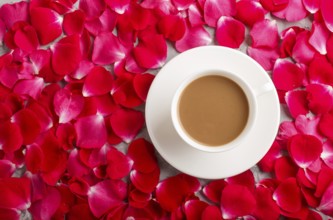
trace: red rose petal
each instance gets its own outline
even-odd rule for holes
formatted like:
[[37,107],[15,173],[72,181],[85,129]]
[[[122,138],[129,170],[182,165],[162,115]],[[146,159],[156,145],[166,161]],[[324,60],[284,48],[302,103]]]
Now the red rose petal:
[[295,126],[299,133],[307,134],[312,135],[316,137],[321,140],[322,139],[322,135],[319,133],[318,129],[318,125],[320,118],[318,117],[308,117],[304,115],[300,115],[296,118],[295,122]]
[[0,21],[0,46],[4,45],[3,44],[3,42],[4,36],[6,32],[6,28],[4,23],[1,19]]
[[39,146],[35,144],[31,144],[33,145],[29,145],[26,147],[25,162],[28,171],[29,171],[32,173],[36,173],[41,170],[43,155],[43,153]]
[[80,9],[85,12],[86,15],[88,19],[91,19],[100,15],[106,7],[105,1],[101,0],[83,0],[79,1],[79,9]]
[[191,4],[195,2],[194,0],[172,0],[172,2],[179,11],[188,9]]
[[187,11],[188,11],[188,19],[192,27],[197,26],[205,25],[204,24],[202,10],[202,9],[198,2],[197,4],[194,4],[190,5]]
[[133,163],[133,161],[115,148],[111,147],[107,154],[107,158],[108,164],[107,169],[106,171],[110,179],[120,179],[128,175],[132,167]]
[[275,63],[273,70],[272,77],[274,83],[277,89],[288,91],[297,88],[301,86],[305,75],[304,71],[298,66],[290,61],[278,59]]
[[151,199],[151,197],[152,197],[150,193],[145,193],[135,188],[134,188],[132,189],[131,189],[128,197],[129,201],[129,205],[132,207],[138,208],[142,208],[141,209],[146,207],[148,203]]
[[204,4],[204,19],[207,25],[212,26],[210,27],[215,27],[217,26],[217,22],[220,18],[222,16],[234,16],[236,13],[236,1],[234,0],[229,0],[223,1],[223,3],[217,0],[206,0]]
[[288,6],[290,0],[260,0],[260,2],[265,9],[271,12],[280,11],[284,9]]
[[131,181],[136,188],[141,191],[146,193],[150,193],[154,191],[159,181],[160,175],[160,170],[157,166],[157,168],[151,172],[147,173],[139,172],[141,171],[134,170],[130,173],[130,177]]
[[323,154],[322,152],[321,157],[325,164],[331,168],[332,170],[333,168],[333,145],[332,141],[329,140],[327,141],[323,144]]
[[256,23],[264,19],[265,15],[265,11],[262,6],[258,1],[252,1],[242,0],[236,2],[236,10],[237,12],[235,16],[238,20],[251,27]]
[[295,178],[288,178],[281,183],[274,192],[273,194],[273,198],[276,202],[279,207],[284,210],[292,213],[301,210],[302,206],[302,201],[301,192],[299,187]]
[[58,14],[54,11],[48,8],[36,7],[32,7],[30,10],[30,14],[32,26],[35,28],[39,38],[41,44],[43,45],[47,44],[51,42],[57,38],[62,34],[61,18],[59,14]]
[[[313,193],[315,197],[321,198],[330,184],[333,180],[333,169],[329,168],[331,167],[325,166],[323,165],[320,171],[319,171],[317,184],[315,193]],[[316,204],[319,205],[319,204],[320,203]]]
[[107,213],[109,210],[114,209],[121,205],[122,205],[124,199],[125,199],[127,192],[127,184],[120,180],[104,180],[91,187],[90,188],[88,192],[88,201],[90,209],[94,215],[95,217],[99,218],[103,215]]
[[101,95],[105,94],[111,91],[113,81],[113,77],[110,72],[105,69],[104,67],[98,66],[92,69],[88,74],[85,79],[82,91],[83,96],[87,97]]
[[111,114],[116,111],[119,107],[115,102],[113,97],[108,93],[107,94],[99,96],[94,96],[93,99],[95,102],[97,110],[98,113],[104,116],[110,115]]
[[27,178],[2,178],[4,179],[0,179],[0,188],[2,189],[2,193],[0,195],[0,207],[6,209],[12,209],[25,210],[30,207],[31,201],[31,183],[29,179]]
[[326,55],[328,60],[332,63],[333,63],[333,35],[332,35],[328,38],[326,48],[327,49],[327,53]]
[[84,99],[81,95],[73,93],[67,89],[62,89],[58,91],[55,93],[53,102],[54,106],[54,110],[55,112],[59,117],[59,123],[66,123],[77,117],[79,115],[83,108],[84,103]]
[[298,34],[297,33],[296,40],[296,41],[292,50],[292,56],[295,60],[296,62],[301,63],[307,64],[308,63],[313,59],[315,53],[315,49],[311,46],[309,42],[310,32],[305,30]]
[[307,11],[311,13],[311,14],[315,14],[319,9],[320,8],[321,0],[303,0],[303,2],[302,0],[303,4]]
[[41,131],[41,126],[38,118],[36,114],[32,111],[28,109],[23,109],[15,113],[12,117],[12,121],[19,126],[23,139],[23,144],[30,144],[34,142],[40,133]]
[[300,115],[305,115],[310,112],[309,111],[307,99],[307,92],[303,90],[294,90],[286,93],[285,99],[290,113],[293,118],[295,118]]
[[81,204],[77,204],[72,206],[67,214],[68,220],[84,219],[87,220],[94,220],[96,219],[91,212],[89,208],[88,204],[82,203]]
[[281,158],[276,159],[274,167],[276,180],[277,179],[282,181],[290,177],[292,177],[296,176],[298,169],[298,168],[291,158],[286,156],[279,157]]
[[277,18],[285,19],[290,22],[297,21],[298,21],[306,17],[307,16],[307,12],[305,8],[304,7],[302,0],[289,0],[289,2],[287,6],[283,9],[273,13],[274,16],[279,17]]
[[333,108],[333,90],[331,86],[323,84],[311,84],[306,87],[306,91],[308,92],[308,96],[307,96],[309,103],[309,108],[312,112],[316,114],[325,113],[329,111]]
[[0,218],[3,219],[20,220],[21,216],[21,215],[20,211],[19,211],[15,209],[6,209],[0,208]]
[[[90,116],[79,118],[75,124],[75,128],[77,135],[77,143],[78,147],[85,148],[101,148],[106,142],[107,136],[106,129],[103,117],[98,115],[92,115],[94,116]],[[98,137],[97,139],[95,138]]]
[[83,78],[93,69],[94,65],[93,63],[88,60],[81,60],[81,63],[80,61],[78,68],[71,74],[71,78],[72,77],[76,79],[81,79]]
[[250,56],[260,64],[264,69],[268,71],[272,69],[276,60],[278,59],[279,55],[278,50],[275,49],[261,48],[248,47],[247,54]]
[[256,195],[255,193],[256,199],[256,204],[257,206],[254,212],[253,216],[257,219],[279,219],[280,215],[280,209],[272,198],[272,193],[270,189],[263,187],[258,187],[256,190]]
[[96,36],[104,32],[113,32],[111,31],[115,28],[118,16],[115,12],[108,8],[106,8],[101,15],[90,20],[91,19],[85,21],[84,25],[87,31],[93,35]]
[[154,75],[150,74],[137,74],[133,79],[133,86],[138,96],[144,101],[146,100],[147,96],[150,86],[153,81],[155,77]]
[[78,35],[72,35],[63,38],[53,45],[52,52],[53,52],[52,59],[52,65],[53,69],[57,74],[61,75],[65,75],[70,73],[74,71],[78,66],[81,60],[80,40]]
[[115,112],[111,115],[110,120],[111,125],[116,135],[120,137],[127,143],[131,142],[139,132],[141,129],[144,123],[144,117],[142,113],[142,112],[130,109],[119,108],[116,112]]
[[109,32],[99,34],[99,35],[95,37],[92,56],[92,61],[97,64],[102,65],[104,65],[111,64],[124,58],[125,57],[127,52],[125,47],[123,46],[119,40],[113,33]]
[[80,10],[76,10],[76,11],[71,12],[64,15],[63,22],[63,26],[64,32],[68,35],[77,34],[81,34],[82,31],[84,26],[85,16],[84,12]]
[[179,40],[184,36],[186,28],[185,20],[179,15],[166,15],[158,22],[158,26],[157,27],[159,32],[167,39],[172,40],[170,41],[175,41]]
[[235,176],[227,178],[224,180],[229,184],[235,184],[242,185],[248,187],[249,190],[252,191],[254,190],[255,182],[254,176],[251,170],[248,170],[244,172]]
[[312,45],[320,54],[324,55],[327,53],[326,44],[330,34],[329,30],[327,29],[324,23],[314,21],[312,24],[312,31],[309,40],[310,45]]
[[281,37],[282,43],[281,41],[280,48],[281,58],[283,58],[288,57],[292,55],[292,51],[294,46],[296,42],[296,37],[299,32],[301,32],[301,28],[299,27],[294,26],[286,29],[281,32]]
[[333,216],[333,182],[331,182],[331,183],[327,188],[322,197],[319,206],[317,208],[318,210],[327,215]]
[[221,210],[216,206],[210,205],[206,207],[201,216],[203,220],[204,219],[207,219],[222,220],[222,215]]
[[256,200],[254,196],[248,188],[248,187],[236,184],[230,184],[225,187],[222,192],[221,201],[221,205],[222,215],[224,219],[231,219],[251,214],[255,210],[256,204]]
[[68,159],[67,167],[68,173],[72,176],[76,177],[80,177],[86,175],[90,172],[89,168],[82,163],[79,156],[78,151],[77,149],[73,149],[70,153]]
[[2,20],[8,29],[13,26],[14,23],[18,21],[28,21],[29,15],[28,11],[29,7],[29,3],[24,1],[19,1],[21,2],[17,2],[10,4],[3,4],[0,8],[0,20]]
[[167,211],[173,211],[177,209],[184,201],[184,199],[199,190],[200,186],[199,182],[196,178],[183,174],[179,174],[168,178],[162,181],[157,185],[156,192],[156,200],[160,203],[161,207]]
[[332,126],[333,120],[333,113],[329,112],[331,113],[326,113],[322,115],[319,122],[318,127],[321,133],[327,137],[331,140],[333,140],[333,130],[331,126]]
[[185,202],[184,206],[184,210],[186,218],[187,219],[200,220],[203,218],[201,217],[204,211],[208,206],[208,204],[200,200],[189,200]]
[[331,12],[333,9],[333,3],[330,1],[321,1],[321,3],[320,7],[323,19],[327,27],[330,31],[331,32],[333,32],[333,17]]
[[309,79],[311,83],[320,83],[327,84],[332,86],[333,84],[333,67],[331,63],[327,60],[325,56],[320,55],[316,55],[310,63],[309,65],[308,72]]
[[221,198],[222,191],[227,184],[225,181],[226,180],[220,179],[222,180],[214,180],[210,182],[205,186],[204,186],[203,190],[203,194],[211,201],[215,203],[219,203]]
[[266,154],[259,162],[258,165],[261,170],[265,172],[269,172],[273,171],[275,162],[277,158],[278,158],[282,155],[281,152],[282,148],[280,144],[276,141],[274,141],[268,152]]
[[176,41],[175,46],[176,50],[179,52],[183,52],[189,49],[191,49],[200,46],[208,45],[212,40],[210,34],[202,25],[193,27],[189,25],[186,25],[186,30],[184,36],[180,40]]
[[[254,47],[258,47],[277,48],[279,41],[280,38],[278,33],[278,29],[276,21],[272,20],[273,21],[267,19],[260,21],[253,25],[252,30],[251,28],[250,34],[252,41],[252,46]],[[267,33],[270,33],[270,38],[267,38]]]
[[232,48],[239,48],[240,46],[243,42],[245,38],[245,28],[244,24],[235,19],[231,17],[223,16],[221,16],[217,23],[216,33],[216,37],[218,44],[222,46],[226,46]]
[[119,14],[124,14],[124,13],[128,8],[130,4],[130,0],[106,0],[106,4],[113,10]]
[[149,142],[142,138],[133,141],[129,144],[127,155],[134,161],[133,168],[134,169],[141,172],[146,173],[150,173],[157,169],[158,167],[156,158],[154,152],[154,146]]
[[31,79],[25,79],[17,81],[13,89],[13,90],[15,93],[23,95],[32,97],[32,98],[36,99],[39,97],[42,90],[45,85],[43,84],[45,83],[43,79],[39,77],[35,77]]
[[27,52],[30,52],[37,49],[38,43],[38,39],[37,34],[35,30],[32,26],[28,25],[27,25],[22,28],[16,31],[14,37],[14,41],[17,46],[21,49]]
[[16,165],[10,161],[8,160],[2,160],[1,158],[0,163],[0,178],[6,178],[11,177],[13,173],[14,173],[16,169]]
[[305,168],[309,166],[317,160],[322,152],[322,145],[321,141],[314,136],[310,135],[296,134],[298,135],[293,136],[290,141],[289,144],[289,151],[292,157],[297,165],[302,168]]

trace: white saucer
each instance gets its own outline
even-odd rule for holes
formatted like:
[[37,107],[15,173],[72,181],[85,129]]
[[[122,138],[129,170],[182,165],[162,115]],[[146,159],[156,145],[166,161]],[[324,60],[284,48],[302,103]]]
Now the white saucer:
[[257,88],[268,83],[274,87],[270,78],[264,69],[250,57],[240,51],[219,46],[205,46],[189,50],[176,56],[163,67],[157,75],[150,88],[147,99],[145,112],[147,129],[150,137],[156,149],[167,162],[180,171],[199,178],[210,179],[215,179],[224,178],[239,174],[255,165],[266,153],[269,149],[277,133],[280,119],[280,111],[279,102],[276,90],[273,89],[257,98],[257,105],[258,109],[257,116],[253,128],[240,145],[227,151],[215,153],[201,151],[190,146],[184,142],[175,130],[172,124],[171,117],[171,101],[179,85],[191,74],[211,70],[224,70],[230,72],[236,73],[246,81],[252,88]]

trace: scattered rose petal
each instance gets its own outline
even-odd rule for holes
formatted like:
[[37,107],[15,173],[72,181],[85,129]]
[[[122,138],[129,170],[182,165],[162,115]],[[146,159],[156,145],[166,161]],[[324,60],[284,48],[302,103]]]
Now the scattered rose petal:
[[307,98],[307,92],[303,90],[294,90],[286,93],[285,99],[290,113],[293,118],[295,118],[300,115],[305,115],[309,112]]
[[201,217],[204,211],[208,206],[208,204],[202,201],[198,200],[190,200],[186,202],[185,202],[184,206],[184,210],[186,218],[187,219],[199,220],[203,219]]
[[[254,24],[250,32],[251,40],[252,38],[252,47],[259,47],[276,48],[278,45],[280,37],[279,38],[277,23],[273,19],[273,21],[266,19],[265,19]],[[268,39],[267,37],[267,33],[270,33],[270,37]]]
[[333,63],[333,35],[332,35],[328,38],[326,46],[327,53],[326,55],[328,60],[332,63]]
[[155,77],[155,76],[151,74],[137,74],[133,79],[133,86],[135,91],[140,98],[144,101],[146,101],[146,100],[150,86],[153,81]]
[[220,18],[222,16],[234,16],[236,13],[236,1],[234,0],[229,0],[223,1],[223,3],[217,0],[206,0],[204,4],[204,19],[207,25],[212,26],[210,27],[215,27],[217,26],[217,22]]
[[77,34],[81,34],[81,33],[83,30],[85,18],[85,16],[84,12],[80,10],[76,10],[76,11],[71,12],[64,15],[63,23],[63,27],[64,31],[67,35]]
[[329,112],[322,115],[319,122],[318,127],[321,133],[327,137],[331,140],[333,140],[333,129],[331,128],[333,121],[333,112]]
[[[98,115],[92,115],[94,116],[90,116],[79,118],[75,124],[75,128],[77,135],[77,143],[78,147],[85,148],[101,148],[106,142],[107,136],[106,129],[103,117]],[[98,137],[97,139],[95,138]]]
[[244,172],[235,176],[227,178],[224,180],[229,184],[235,184],[242,185],[248,187],[249,190],[252,191],[254,190],[255,181],[254,176],[251,170],[248,170]]
[[278,157],[282,156],[281,153],[282,148],[280,144],[276,141],[274,141],[268,152],[266,154],[259,162],[258,164],[259,168],[265,172],[269,172],[273,171],[275,162]]
[[122,153],[115,148],[113,147],[108,151],[107,156],[108,166],[106,171],[110,179],[120,179],[128,175],[132,167],[133,163],[133,161],[131,160]]
[[260,2],[265,9],[271,12],[280,11],[284,9],[288,6],[290,0],[260,0]]
[[135,110],[120,108],[115,112],[111,115],[110,120],[111,125],[115,134],[122,138],[123,140],[124,141],[128,143],[132,141],[141,129],[143,125],[144,121],[144,117],[142,113],[142,112]]
[[[86,15],[88,19],[91,19],[100,15],[106,7],[105,1],[101,0],[92,0],[94,1],[88,0],[83,0],[79,1],[79,9],[81,9]],[[90,3],[92,4],[89,4]]]
[[0,46],[2,46],[4,37],[6,30],[5,24],[4,24],[2,20],[0,20]]
[[86,165],[82,163],[79,157],[78,151],[77,149],[73,149],[70,153],[68,159],[67,167],[68,173],[72,176],[76,177],[80,177],[88,174],[90,170],[89,169]]
[[312,135],[316,137],[321,140],[322,139],[322,135],[320,133],[318,129],[318,125],[320,118],[318,117],[308,117],[304,115],[299,115],[295,120],[295,126],[298,132],[304,134]]
[[303,2],[302,0],[303,4],[307,11],[311,13],[311,14],[315,14],[319,9],[321,4],[321,0],[303,0]]
[[32,51],[37,49],[38,43],[39,45],[37,34],[35,30],[32,26],[28,25],[25,26],[15,32],[14,39],[13,39],[16,45],[23,50],[27,52],[32,52]]
[[105,68],[100,66],[96,66],[89,72],[85,79],[82,91],[83,96],[86,97],[101,95],[105,94],[111,91],[113,81],[113,77],[110,72],[105,69]]
[[265,15],[265,11],[259,1],[252,1],[242,0],[236,2],[236,10],[237,12],[235,16],[237,19],[246,25],[250,26],[251,27],[256,23],[262,20],[264,20]]
[[321,54],[324,55],[327,53],[326,44],[328,39],[330,35],[330,33],[329,31],[324,24],[325,23],[314,21],[312,25],[312,30],[311,35],[309,39],[309,43]]
[[290,177],[292,177],[296,176],[298,169],[297,165],[295,164],[291,158],[286,156],[279,157],[281,158],[276,159],[274,166],[275,176],[278,180],[282,181]]
[[282,41],[280,45],[280,49],[281,57],[282,58],[288,57],[292,55],[292,51],[294,46],[296,42],[296,37],[299,32],[301,32],[301,28],[296,26],[293,26],[282,31],[280,35],[281,35],[281,39]]
[[278,59],[279,55],[278,51],[276,49],[258,48],[252,47],[248,47],[247,54],[250,56],[255,60],[267,71],[272,69],[276,60]]
[[142,208],[141,209],[146,207],[149,201],[152,197],[150,193],[145,193],[135,188],[133,188],[132,190],[131,188],[129,195],[128,194],[129,204],[132,207],[138,208]]
[[217,203],[221,202],[220,201],[221,196],[223,188],[228,184],[223,179],[221,180],[214,180],[208,183],[203,189],[203,194],[211,201]]
[[327,60],[325,56],[320,55],[316,55],[313,59],[309,64],[308,73],[309,81],[312,83],[320,83],[327,84],[332,86],[333,84],[333,67],[331,63]]
[[296,35],[296,41],[292,50],[292,57],[297,61],[295,62],[307,64],[308,63],[313,59],[315,53],[315,49],[311,46],[309,42],[310,32],[305,30]]
[[16,22],[19,21],[28,21],[29,15],[28,11],[29,7],[29,3],[25,1],[21,1],[11,4],[5,4],[1,5],[0,10],[0,20],[2,20],[8,29]]
[[175,41],[179,40],[184,36],[186,28],[185,20],[179,15],[167,15],[160,20],[157,27],[160,33],[167,39],[172,40],[170,41]]
[[322,197],[319,206],[316,208],[320,211],[327,215],[333,216],[333,195],[332,197],[333,191],[333,184],[331,181],[331,183],[327,188]]
[[323,84],[311,84],[306,87],[306,91],[308,92],[308,96],[307,97],[309,104],[309,109],[316,114],[325,113],[329,112],[333,107],[333,90],[331,86]]
[[194,0],[172,0],[172,2],[176,7],[179,11],[188,9],[191,4],[195,2]]
[[141,191],[146,193],[150,193],[154,191],[159,181],[160,177],[160,170],[161,169],[157,168],[151,172],[147,173],[139,172],[141,171],[134,170],[130,173],[130,177],[131,181],[135,187]]
[[92,214],[88,204],[83,203],[79,204],[81,203],[74,205],[70,208],[70,209],[67,215],[68,219],[69,220],[83,219],[88,220],[92,220],[96,219],[93,214]]
[[333,8],[333,3],[331,1],[327,1],[321,0],[321,5],[320,7],[323,19],[327,27],[330,31],[331,32],[333,32],[333,17],[331,12]]
[[13,89],[15,93],[20,94],[25,96],[29,96],[35,99],[37,99],[39,96],[40,95],[45,83],[43,79],[39,77],[35,77],[31,79],[25,79],[17,81]]
[[222,214],[220,210],[217,206],[210,205],[206,207],[202,214],[202,219],[207,219],[222,220]]
[[124,13],[126,9],[128,9],[130,2],[130,0],[106,0],[106,4],[113,10],[119,14],[123,14]]
[[257,205],[255,210],[253,216],[258,219],[266,219],[264,218],[271,219],[279,219],[280,215],[280,210],[276,203],[275,202],[272,197],[272,193],[268,188],[262,187],[258,187],[256,190],[256,195],[255,193],[256,199],[256,205]]
[[298,21],[306,17],[307,16],[307,12],[305,8],[304,7],[302,0],[290,0],[287,2],[289,2],[287,6],[283,9],[275,12],[273,13],[274,15],[275,16],[282,19],[285,19],[290,22],[297,21]]
[[225,187],[222,192],[221,201],[221,205],[222,215],[224,219],[233,219],[239,217],[240,217],[251,214],[254,210],[256,206],[256,200],[254,196],[249,189],[245,186],[240,185],[236,184],[230,184]]
[[12,209],[0,208],[0,218],[3,219],[20,220],[21,216],[21,215],[20,211],[16,210],[17,209]]
[[226,46],[232,48],[239,48],[242,43],[243,43],[245,36],[245,28],[244,24],[237,20],[230,17],[225,16],[221,16],[217,23],[216,36],[217,41],[219,45],[224,46]]
[[16,168],[15,164],[8,160],[0,160],[0,178],[6,178],[11,177],[14,172],[15,172]]
[[[313,194],[313,196],[320,198],[321,198],[326,190],[329,186],[330,184],[333,180],[333,171],[330,167],[323,165],[320,170],[318,176],[318,180],[316,190]],[[320,203],[316,204],[319,205],[319,204]]]

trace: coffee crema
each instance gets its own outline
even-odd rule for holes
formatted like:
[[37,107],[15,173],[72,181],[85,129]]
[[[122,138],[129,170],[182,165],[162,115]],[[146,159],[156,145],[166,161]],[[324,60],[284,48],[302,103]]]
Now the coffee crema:
[[246,95],[240,86],[232,80],[226,77],[212,73],[212,74],[203,76],[191,82],[185,87],[180,96],[178,103],[178,116],[182,127],[189,136],[196,141],[202,144],[213,147],[223,145],[228,143],[235,139],[243,130],[247,123],[249,115],[249,104]]

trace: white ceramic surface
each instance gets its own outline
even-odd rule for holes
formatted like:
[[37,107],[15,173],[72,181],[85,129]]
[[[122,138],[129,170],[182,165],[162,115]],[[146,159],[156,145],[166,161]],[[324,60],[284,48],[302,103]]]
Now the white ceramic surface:
[[[177,169],[190,175],[206,179],[215,179],[224,178],[238,174],[252,167],[263,157],[270,147],[276,135],[280,119],[280,110],[278,97],[270,78],[260,65],[248,56],[240,51],[219,46],[206,46],[193,49],[180,54],[168,62],[160,71],[157,75],[151,86],[147,99],[145,112],[147,129],[150,137],[156,149],[165,160]],[[226,151],[216,152],[206,152],[194,148],[185,142],[178,134],[174,128],[171,118],[171,106],[173,98],[179,87],[187,78],[193,74],[207,71],[208,70],[220,70],[236,74],[246,82],[257,95],[257,111],[253,126],[246,136],[239,145]]]

